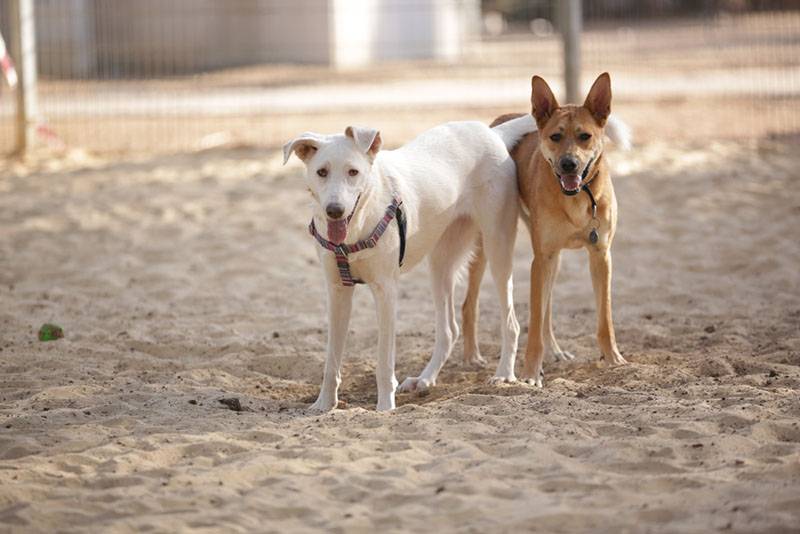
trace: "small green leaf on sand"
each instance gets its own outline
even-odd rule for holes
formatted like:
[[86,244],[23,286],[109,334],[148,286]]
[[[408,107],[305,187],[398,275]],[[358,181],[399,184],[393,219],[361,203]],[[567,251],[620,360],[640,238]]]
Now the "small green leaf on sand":
[[52,341],[64,337],[64,333],[62,328],[57,325],[47,323],[41,326],[38,333],[38,339],[41,341]]

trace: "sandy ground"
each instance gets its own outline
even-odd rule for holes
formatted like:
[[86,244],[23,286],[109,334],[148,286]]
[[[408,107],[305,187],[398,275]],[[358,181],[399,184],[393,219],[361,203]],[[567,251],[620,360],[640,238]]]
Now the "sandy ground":
[[[22,166],[4,162],[0,174],[0,532],[288,531],[629,532],[797,532],[800,519],[800,206],[797,145],[707,141],[695,143],[650,142],[613,157],[621,216],[615,252],[614,305],[618,339],[629,366],[597,368],[592,297],[585,254],[567,253],[556,290],[555,326],[563,347],[577,354],[574,364],[546,364],[546,388],[486,385],[493,370],[461,367],[460,346],[428,396],[400,395],[395,413],[375,413],[374,356],[377,331],[368,291],[358,291],[339,410],[321,417],[305,413],[321,379],[325,339],[323,287],[312,241],[305,233],[309,201],[296,166],[282,168],[277,151],[235,149],[117,162],[81,157]],[[433,346],[432,307],[425,268],[419,268],[401,281],[398,379],[419,371]],[[498,358],[497,303],[488,280],[482,296],[481,348],[493,367]],[[515,255],[516,309],[526,322],[530,247],[522,230]],[[44,344],[35,333],[44,321],[63,325],[66,338]],[[231,411],[218,400],[238,397],[244,411]]]

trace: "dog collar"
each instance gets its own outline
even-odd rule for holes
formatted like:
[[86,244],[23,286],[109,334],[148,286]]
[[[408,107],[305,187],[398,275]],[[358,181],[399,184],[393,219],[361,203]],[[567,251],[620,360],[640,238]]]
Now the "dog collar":
[[353,253],[375,247],[388,226],[393,219],[397,220],[400,239],[399,266],[403,265],[406,241],[406,218],[401,208],[402,202],[398,197],[394,197],[391,204],[387,208],[383,217],[375,227],[368,238],[349,245],[344,243],[337,245],[321,236],[315,226],[313,217],[309,226],[309,232],[323,248],[334,252],[341,281],[344,286],[351,286],[364,283],[362,280],[353,278],[350,268],[348,256]]
[[596,216],[597,208],[597,204],[593,194],[590,188],[588,187],[589,183],[585,183],[587,184],[582,185],[581,190],[587,193],[589,197],[591,202],[592,214],[592,227],[590,231],[588,237],[591,244],[596,244],[599,238],[597,230],[597,223],[598,221]]

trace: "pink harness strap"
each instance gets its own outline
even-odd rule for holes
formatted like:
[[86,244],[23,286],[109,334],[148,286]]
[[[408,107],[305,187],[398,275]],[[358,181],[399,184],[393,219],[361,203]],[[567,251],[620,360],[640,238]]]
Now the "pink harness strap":
[[[396,217],[402,202],[399,198],[394,197],[391,204],[388,207],[383,217],[375,227],[368,238],[350,245],[344,244],[337,245],[326,239],[319,234],[312,219],[308,229],[310,233],[322,247],[333,252],[335,256],[340,278],[344,286],[353,286],[364,282],[358,279],[354,279],[351,272],[348,255],[363,250],[375,247],[392,220]],[[405,229],[401,227],[401,234]],[[400,263],[402,264],[402,251]]]

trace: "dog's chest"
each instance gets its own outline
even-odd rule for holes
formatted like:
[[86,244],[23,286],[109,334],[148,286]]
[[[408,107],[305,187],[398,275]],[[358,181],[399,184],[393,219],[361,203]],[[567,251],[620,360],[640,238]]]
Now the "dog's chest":
[[[583,230],[577,232],[573,232],[568,238],[566,244],[564,248],[573,249],[579,249],[591,244],[589,237],[592,229],[588,227]],[[598,230],[598,243],[601,236]]]
[[[551,243],[556,248],[577,249],[589,246],[604,246],[608,243],[610,227],[608,219],[603,216],[593,219],[590,211],[576,210],[563,211],[555,210],[541,216],[539,222],[539,233],[543,243]],[[593,243],[592,234],[594,230],[596,240]]]

